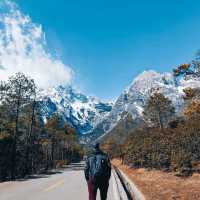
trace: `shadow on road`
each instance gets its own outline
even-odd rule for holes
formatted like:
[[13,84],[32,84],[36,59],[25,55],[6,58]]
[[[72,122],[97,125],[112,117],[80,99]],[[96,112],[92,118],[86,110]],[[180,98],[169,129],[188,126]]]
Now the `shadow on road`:
[[16,179],[16,181],[27,181],[31,179],[35,179],[48,178],[52,175],[56,174],[60,174],[64,172],[60,171],[54,170],[52,171],[48,171],[38,174],[31,175],[27,176],[24,178]]
[[66,166],[64,169],[64,170],[71,171],[82,171],[84,169],[85,165],[84,163],[71,163],[71,164]]
[[84,164],[83,162],[79,163],[72,163],[63,167],[59,169],[47,171],[40,173],[41,174],[30,175],[24,178],[17,179],[16,181],[27,181],[33,179],[48,178],[52,175],[58,174],[62,174],[65,171],[81,171],[83,170],[85,165]]

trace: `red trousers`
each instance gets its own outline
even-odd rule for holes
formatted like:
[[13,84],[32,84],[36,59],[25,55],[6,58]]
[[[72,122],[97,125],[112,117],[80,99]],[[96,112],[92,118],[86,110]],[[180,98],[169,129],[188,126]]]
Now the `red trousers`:
[[109,180],[101,181],[97,182],[93,180],[95,179],[91,178],[90,178],[88,182],[88,188],[89,196],[89,200],[96,200],[97,192],[98,188],[100,191],[101,200],[105,200],[107,199],[107,195],[109,184]]

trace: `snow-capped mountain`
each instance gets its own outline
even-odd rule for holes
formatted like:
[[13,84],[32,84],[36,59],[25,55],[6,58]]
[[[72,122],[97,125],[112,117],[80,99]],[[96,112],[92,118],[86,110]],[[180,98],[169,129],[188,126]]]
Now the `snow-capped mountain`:
[[62,116],[64,121],[68,122],[77,130],[80,135],[83,135],[82,139],[86,141],[97,138],[111,131],[116,125],[128,112],[132,117],[135,120],[141,119],[144,105],[149,97],[154,91],[158,91],[162,93],[172,101],[177,111],[180,111],[183,105],[184,100],[183,99],[184,94],[183,89],[189,87],[193,88],[200,87],[200,78],[191,78],[185,79],[183,76],[176,80],[172,73],[159,73],[152,70],[149,71],[145,71],[135,78],[128,88],[125,89],[114,104],[101,101],[95,97],[89,97],[79,92],[68,86],[66,87],[61,86],[56,88],[50,88],[41,92],[40,98],[40,102],[42,109],[42,116],[44,121],[54,113],[59,112]]
[[150,94],[156,90],[163,94],[171,100],[175,107],[177,111],[180,111],[183,105],[183,98],[184,94],[183,89],[189,87],[193,88],[200,87],[200,79],[190,78],[185,80],[182,76],[179,80],[175,79],[172,73],[159,73],[152,70],[149,71],[145,71],[135,78],[131,84],[128,88],[124,90],[115,103],[110,113],[103,118],[99,124],[94,128],[93,133],[96,138],[110,131],[124,115],[124,113],[130,113],[134,119],[142,118],[142,114],[144,105]]
[[67,86],[68,87],[59,86],[59,87],[41,91],[40,94],[39,100],[42,110],[42,116],[44,121],[54,113],[59,112],[63,119],[63,121],[67,122],[77,130],[79,134],[85,134],[92,131],[93,129],[99,121],[101,119],[108,113],[112,110],[112,103],[105,103],[94,97],[89,97],[77,91],[71,87]]

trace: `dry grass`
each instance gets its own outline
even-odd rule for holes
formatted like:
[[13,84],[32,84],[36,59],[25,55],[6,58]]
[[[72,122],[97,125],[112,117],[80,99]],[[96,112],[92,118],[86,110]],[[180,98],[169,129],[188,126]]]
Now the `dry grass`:
[[125,165],[121,165],[120,161],[118,160],[113,160],[113,164],[118,167],[130,177],[138,187],[145,196],[147,200],[200,200],[200,174],[193,174],[193,176],[186,178],[182,178],[178,177],[173,173],[168,173],[157,170],[148,170],[143,168],[139,169],[132,169]]

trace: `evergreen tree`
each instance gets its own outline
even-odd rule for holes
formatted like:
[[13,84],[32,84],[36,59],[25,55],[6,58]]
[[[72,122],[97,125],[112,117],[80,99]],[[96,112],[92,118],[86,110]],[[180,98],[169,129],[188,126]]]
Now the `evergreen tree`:
[[171,101],[162,94],[156,92],[149,98],[144,108],[143,114],[146,121],[151,123],[156,127],[160,127],[161,131],[162,130],[164,126],[174,114],[175,113],[175,109],[173,106]]
[[198,88],[188,88],[184,89],[185,96],[184,97],[185,104],[184,113],[187,117],[191,117],[195,115],[200,115],[200,89]]
[[15,180],[16,172],[16,165],[17,147],[19,138],[22,133],[23,130],[20,130],[20,125],[21,121],[22,111],[25,105],[30,104],[36,94],[36,87],[33,79],[31,79],[27,77],[22,73],[18,73],[14,76],[11,76],[7,82],[1,82],[0,90],[2,107],[3,106],[5,108],[6,114],[9,119],[7,119],[10,123],[15,125],[14,126],[12,132],[12,137],[13,141],[12,148],[11,163],[12,161],[11,170],[11,178]]
[[173,68],[173,73],[175,77],[177,77],[181,75],[185,75],[183,76],[194,74],[194,72],[191,68],[191,64],[182,64],[180,65],[174,69]]
[[0,180],[14,179],[38,172],[42,170],[57,167],[77,159],[77,160],[81,159],[83,154],[82,149],[78,142],[76,131],[63,121],[61,116],[57,113],[52,116],[45,125],[41,117],[41,103],[36,99],[37,95],[36,87],[34,81],[30,78],[21,73],[17,73],[15,76],[10,77],[8,81],[0,83],[0,162]]
[[45,126],[46,130],[50,137],[51,143],[51,163],[52,167],[56,167],[57,161],[62,160],[66,162],[70,162],[79,157],[82,151],[78,142],[75,129],[72,128],[62,120],[61,115],[60,117],[58,113],[55,113],[47,122]]

